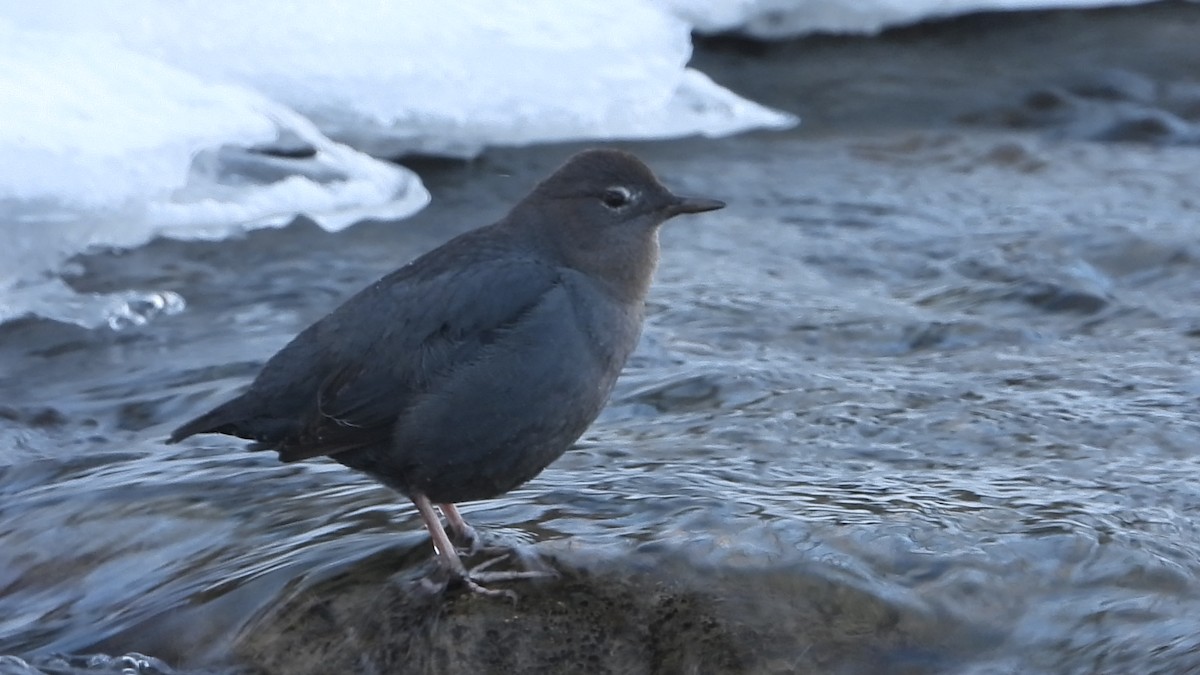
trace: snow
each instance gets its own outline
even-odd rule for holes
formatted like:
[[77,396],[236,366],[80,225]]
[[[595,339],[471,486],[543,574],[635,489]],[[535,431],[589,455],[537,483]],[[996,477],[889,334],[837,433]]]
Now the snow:
[[0,124],[0,221],[13,245],[0,248],[0,322],[32,314],[86,325],[123,325],[182,307],[182,300],[153,295],[75,296],[58,276],[69,256],[96,246],[134,247],[156,236],[221,238],[246,228],[279,225],[301,212],[332,230],[366,217],[403,218],[424,206],[429,196],[414,174],[384,159],[415,152],[469,157],[488,145],[533,143],[568,139],[655,138],[697,134],[719,136],[753,128],[792,126],[795,118],[739,98],[686,66],[691,50],[689,25],[645,0],[565,5],[556,0],[354,3],[125,0],[119,3],[49,0],[0,6],[0,90],[6,92]]
[[[308,213],[332,230],[365,215],[404,217],[426,205],[429,196],[414,174],[329,140],[307,119],[256,92],[235,84],[209,81],[125,48],[107,34],[21,30],[0,18],[0,90],[6,91],[0,125],[0,222],[9,241],[0,250],[0,322],[30,314],[86,325],[122,325],[182,306],[175,300],[160,302],[145,294],[117,294],[111,297],[75,296],[56,274],[70,255],[97,246],[137,246],[160,234],[189,238],[222,238],[243,228],[287,223],[298,212]],[[253,151],[283,142],[310,147],[311,157],[288,159]],[[133,313],[134,306],[146,308],[148,314]]]
[[136,324],[182,308],[186,299],[149,290],[100,296],[75,294],[60,278],[70,256],[97,247],[135,247],[157,236],[220,239],[249,228],[283,225],[302,212],[332,231],[367,217],[401,219],[422,208],[430,198],[417,176],[389,160],[410,153],[471,157],[486,147],[586,139],[645,139],[697,135],[717,137],[751,129],[782,129],[798,123],[794,117],[741,98],[688,67],[692,27],[709,31],[740,29],[755,35],[788,35],[818,30],[875,31],[889,24],[978,9],[1114,4],[1065,0],[612,0],[572,4],[554,0],[468,0],[332,3],[315,0],[170,0],[46,0],[0,4],[0,92],[0,225],[7,239],[0,251],[0,323],[32,314],[92,327]]
[[836,33],[875,34],[887,28],[932,19],[983,11],[1001,11],[1096,7],[1100,6],[1142,4],[1154,0],[724,0],[715,2],[710,0],[659,0],[665,8],[686,20],[702,33],[735,32],[762,39],[781,39],[819,32]]

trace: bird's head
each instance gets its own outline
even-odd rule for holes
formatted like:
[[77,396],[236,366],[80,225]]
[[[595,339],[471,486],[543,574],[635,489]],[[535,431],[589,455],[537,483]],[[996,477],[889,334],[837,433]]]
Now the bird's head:
[[514,220],[530,223],[539,230],[538,235],[548,241],[563,263],[608,283],[623,294],[644,297],[657,260],[657,230],[659,225],[677,215],[699,213],[723,208],[725,204],[718,200],[675,195],[664,186],[644,163],[630,153],[612,149],[594,149],[578,153],[542,182],[513,211]]

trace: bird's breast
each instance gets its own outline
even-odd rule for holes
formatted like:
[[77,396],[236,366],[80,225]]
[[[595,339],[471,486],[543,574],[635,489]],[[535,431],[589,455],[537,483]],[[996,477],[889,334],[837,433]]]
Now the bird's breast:
[[630,302],[613,296],[601,285],[582,275],[566,274],[564,278],[563,289],[570,308],[569,316],[595,359],[611,369],[613,379],[617,375],[639,340],[643,321],[644,305],[641,301]]

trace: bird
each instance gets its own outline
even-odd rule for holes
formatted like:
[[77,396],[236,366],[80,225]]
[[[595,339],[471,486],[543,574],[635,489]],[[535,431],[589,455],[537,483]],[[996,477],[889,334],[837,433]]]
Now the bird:
[[274,451],[285,464],[324,456],[369,476],[412,501],[430,535],[440,567],[475,593],[510,594],[484,585],[524,577],[528,573],[468,570],[441,522],[436,507],[459,542],[477,543],[477,535],[458,510],[457,503],[495,498],[531,480],[569,449],[598,417],[641,334],[647,296],[659,256],[658,227],[672,217],[722,209],[724,201],[679,196],[669,191],[639,158],[620,149],[600,148],[580,151],[538,184],[499,221],[461,234],[376,281],[308,327],[268,360],[245,392],[176,428],[166,442],[174,444],[196,434],[223,434],[253,441],[249,449]]

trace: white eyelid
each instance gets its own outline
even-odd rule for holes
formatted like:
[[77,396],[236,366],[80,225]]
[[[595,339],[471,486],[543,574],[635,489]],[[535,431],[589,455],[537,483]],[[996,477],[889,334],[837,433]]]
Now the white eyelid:
[[[607,187],[602,198],[606,207],[615,210],[620,210],[634,203],[637,197],[637,193],[624,186],[618,185]],[[609,195],[617,196],[621,199],[621,203],[609,204]]]

